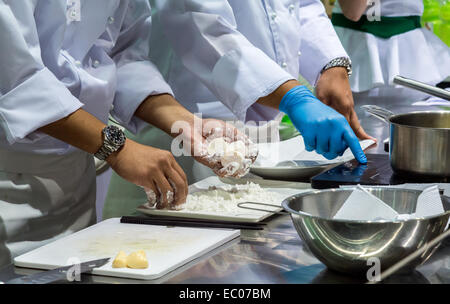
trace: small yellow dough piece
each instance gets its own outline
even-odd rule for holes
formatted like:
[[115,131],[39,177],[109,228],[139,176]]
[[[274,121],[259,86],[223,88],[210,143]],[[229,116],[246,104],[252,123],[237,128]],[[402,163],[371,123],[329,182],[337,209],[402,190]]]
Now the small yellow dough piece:
[[135,269],[143,269],[148,268],[148,262],[145,251],[141,250],[138,251],[134,252],[133,252],[128,256],[127,261],[127,267]]
[[112,267],[115,268],[123,268],[127,267],[127,254],[123,251],[119,251],[119,252],[115,258],[112,264]]

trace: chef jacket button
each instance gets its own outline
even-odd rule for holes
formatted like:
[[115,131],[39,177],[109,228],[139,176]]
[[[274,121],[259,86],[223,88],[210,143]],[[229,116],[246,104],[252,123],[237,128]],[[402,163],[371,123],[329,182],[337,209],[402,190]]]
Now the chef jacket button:
[[110,16],[109,18],[108,16],[108,23],[110,24],[114,23],[115,20],[114,17]]
[[287,67],[287,63],[286,62],[282,62],[281,65],[281,67],[286,68]]
[[82,65],[81,61],[77,60],[76,59],[75,64],[77,67],[81,67]]
[[110,111],[113,111],[114,109],[114,104],[111,104],[110,107]]
[[93,63],[93,67],[96,68],[100,65],[100,62],[98,60],[94,60]]
[[271,18],[273,20],[275,20],[277,18],[277,14],[276,13],[272,13]]
[[291,14],[293,12],[295,8],[295,5],[294,4],[290,4],[288,8]]
[[298,56],[302,56],[300,55],[302,54],[299,50],[298,55]]

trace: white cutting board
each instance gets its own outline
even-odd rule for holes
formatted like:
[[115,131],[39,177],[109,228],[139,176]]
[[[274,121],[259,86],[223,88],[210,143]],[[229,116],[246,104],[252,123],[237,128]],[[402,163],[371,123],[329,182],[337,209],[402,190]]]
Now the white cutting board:
[[[14,262],[16,266],[41,269],[51,269],[72,264],[67,261],[76,257],[81,262],[110,257],[112,258],[108,264],[93,270],[93,274],[128,278],[150,280],[158,278],[233,239],[239,237],[240,230],[173,227],[132,224],[121,224],[119,218],[113,218],[104,221],[15,258]],[[112,260],[121,249],[128,254],[138,250],[145,250],[150,266],[146,269],[112,268]]]
[[[216,176],[212,176],[198,182],[189,186],[189,193],[206,190],[211,186],[221,187],[232,184],[243,184],[250,182],[259,184],[263,189],[280,194],[280,200],[272,204],[279,206],[279,208],[253,205],[247,207],[263,209],[271,211],[278,211],[282,210],[281,205],[283,200],[293,195],[311,190],[310,184],[290,182],[284,182],[250,178],[234,179],[220,179]],[[173,210],[165,210],[145,207],[145,204],[138,207],[137,210],[145,214],[176,217],[181,217],[230,221],[235,221],[251,223],[260,222],[273,214],[272,212],[258,211],[254,211],[245,209],[241,209],[236,213],[221,212],[217,211],[197,210],[196,211],[184,210],[177,211]],[[269,203],[263,201],[257,203]],[[210,204],[214,204],[213,200]]]

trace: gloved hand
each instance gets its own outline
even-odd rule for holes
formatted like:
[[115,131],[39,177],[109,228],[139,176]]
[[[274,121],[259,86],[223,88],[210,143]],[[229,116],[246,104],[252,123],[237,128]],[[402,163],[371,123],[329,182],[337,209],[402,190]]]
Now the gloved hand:
[[345,117],[323,103],[314,96],[309,89],[304,86],[298,86],[287,92],[282,99],[279,108],[283,112],[287,114],[295,126],[300,132],[304,139],[306,150],[311,151],[316,150],[316,152],[331,160],[343,154],[345,150],[349,147],[357,160],[363,164],[367,163],[367,159],[359,143],[358,139],[351,128]]

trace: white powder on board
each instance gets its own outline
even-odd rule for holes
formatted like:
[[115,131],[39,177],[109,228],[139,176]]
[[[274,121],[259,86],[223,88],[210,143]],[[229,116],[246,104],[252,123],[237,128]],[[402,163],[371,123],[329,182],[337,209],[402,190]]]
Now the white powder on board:
[[[257,211],[245,209],[238,207],[237,204],[243,202],[253,202],[280,205],[280,202],[286,197],[278,193],[267,190],[254,183],[249,183],[241,185],[227,185],[219,187],[211,187],[207,190],[196,192],[187,196],[186,202],[183,206],[183,211],[198,212],[206,212],[231,214],[254,213],[261,213],[261,211]],[[254,205],[246,205],[249,207],[270,210],[274,210],[274,208],[270,207]]]

